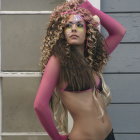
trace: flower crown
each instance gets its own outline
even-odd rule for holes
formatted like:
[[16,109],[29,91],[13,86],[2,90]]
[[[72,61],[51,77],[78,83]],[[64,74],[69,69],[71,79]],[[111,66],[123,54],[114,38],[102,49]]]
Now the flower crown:
[[[98,28],[99,30],[100,20],[99,16],[95,15],[93,17],[94,24],[93,22],[94,27]],[[64,14],[77,14],[77,12],[73,11],[68,11],[60,13],[63,15]]]
[[100,23],[100,19],[99,16],[95,15],[93,17],[94,22],[94,26],[98,28],[99,28]]

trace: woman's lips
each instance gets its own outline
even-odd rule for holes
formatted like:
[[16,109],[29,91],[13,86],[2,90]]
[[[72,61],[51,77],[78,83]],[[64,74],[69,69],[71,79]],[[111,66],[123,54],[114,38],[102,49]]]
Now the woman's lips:
[[78,38],[78,36],[77,35],[74,35],[70,36],[70,38]]

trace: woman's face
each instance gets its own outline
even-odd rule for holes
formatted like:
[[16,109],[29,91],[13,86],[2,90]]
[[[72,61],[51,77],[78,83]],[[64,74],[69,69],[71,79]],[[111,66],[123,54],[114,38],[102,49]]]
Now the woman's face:
[[77,15],[70,15],[70,16],[66,24],[64,32],[65,36],[66,39],[69,44],[74,45],[83,45],[85,41],[86,35],[86,26],[85,22],[79,14],[75,14]]

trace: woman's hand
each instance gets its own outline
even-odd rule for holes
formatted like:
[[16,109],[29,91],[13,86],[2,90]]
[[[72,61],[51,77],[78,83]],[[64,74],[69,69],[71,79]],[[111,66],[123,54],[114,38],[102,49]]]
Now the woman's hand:
[[66,1],[70,2],[74,3],[72,2],[82,4],[83,3],[87,1],[88,0],[68,0]]
[[61,135],[60,133],[61,140],[68,140],[68,135]]

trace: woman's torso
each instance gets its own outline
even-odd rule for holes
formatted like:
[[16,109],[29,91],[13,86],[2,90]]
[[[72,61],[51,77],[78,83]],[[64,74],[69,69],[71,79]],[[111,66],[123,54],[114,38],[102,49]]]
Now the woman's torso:
[[[69,134],[69,139],[72,140],[104,140],[108,134],[109,134],[112,129],[112,126],[110,118],[108,115],[105,104],[103,102],[99,92],[96,92],[96,95],[95,92],[95,90],[91,89],[87,89],[89,90],[77,91],[69,91],[61,90],[60,93],[61,99],[63,103],[70,113],[73,119],[74,123],[73,122],[73,127],[70,133]],[[101,105],[104,110],[104,116],[101,118],[103,119],[98,119],[98,117],[100,114],[99,108],[98,108],[94,98],[93,99],[93,95],[94,94],[95,94],[97,98]],[[95,77],[95,78],[98,84],[99,80],[98,77]]]

